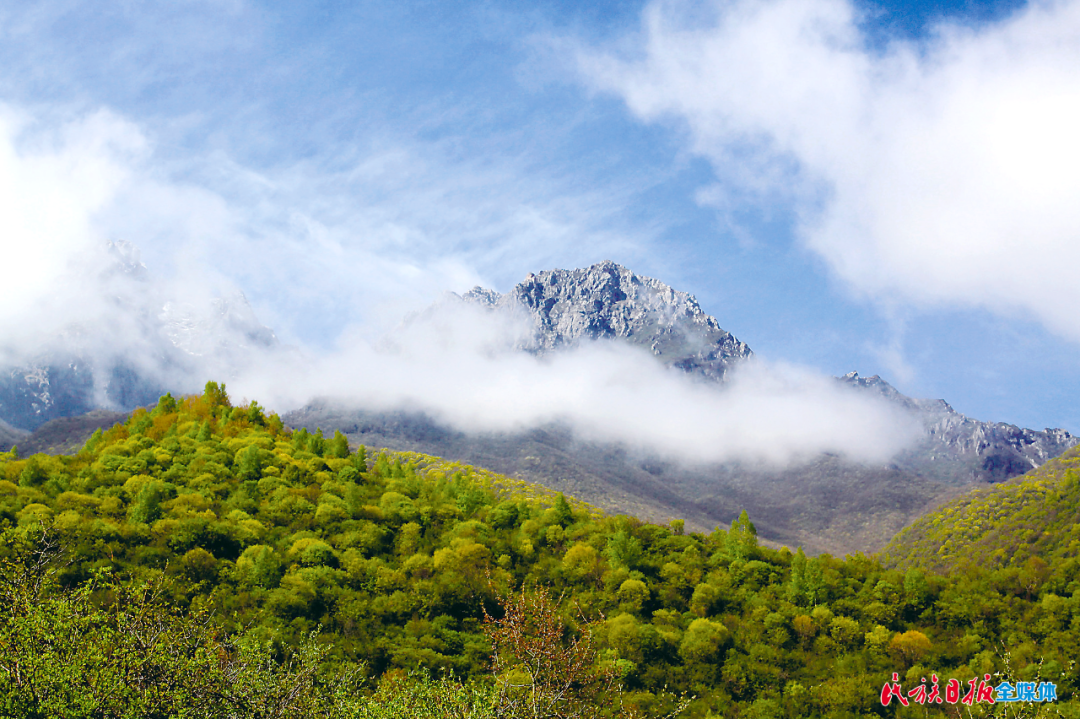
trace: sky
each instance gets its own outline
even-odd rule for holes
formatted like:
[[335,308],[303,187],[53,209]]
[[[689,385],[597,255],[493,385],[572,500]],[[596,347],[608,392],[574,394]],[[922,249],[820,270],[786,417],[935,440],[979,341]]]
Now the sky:
[[695,295],[704,309],[767,361],[818,375],[879,374],[909,396],[942,398],[974,418],[1080,431],[1080,283],[1075,281],[1080,242],[1080,2],[928,2],[825,0],[590,2],[260,2],[252,0],[124,0],[103,5],[70,0],[0,1],[0,242],[8,271],[0,293],[0,338],[28,346],[66,322],[106,312],[81,296],[71,272],[86,267],[88,249],[112,238],[136,244],[149,271],[175,294],[244,292],[258,317],[284,341],[345,371],[358,337],[378,338],[408,312],[478,284],[505,292],[532,271],[585,266],[608,258]]

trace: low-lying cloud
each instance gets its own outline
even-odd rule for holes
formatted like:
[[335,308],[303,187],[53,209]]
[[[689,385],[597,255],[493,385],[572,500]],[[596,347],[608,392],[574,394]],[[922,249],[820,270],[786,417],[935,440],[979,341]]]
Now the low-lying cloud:
[[656,0],[647,6],[638,35],[623,40],[618,51],[601,48],[579,50],[580,66],[589,85],[620,96],[634,115],[648,122],[672,122],[685,130],[689,149],[712,162],[718,183],[701,191],[700,201],[730,207],[752,201],[796,203],[800,237],[851,287],[882,302],[934,306],[978,306],[1009,315],[1031,316],[1062,337],[1080,341],[1080,289],[1074,269],[1080,262],[1080,72],[1080,1],[1032,2],[1003,20],[974,27],[943,21],[926,38],[876,45],[863,30],[860,6],[849,0]]
[[514,349],[528,329],[507,317],[464,305],[438,313],[438,322],[411,322],[385,342],[374,344],[358,339],[334,353],[292,368],[268,367],[240,378],[233,386],[243,396],[262,397],[273,406],[290,410],[316,396],[332,397],[345,404],[378,411],[400,409],[422,412],[455,429],[470,432],[511,432],[554,423],[570,426],[581,439],[622,444],[630,449],[692,463],[733,461],[774,464],[799,463],[827,451],[860,462],[882,463],[915,440],[922,431],[914,418],[881,398],[842,385],[836,380],[793,366],[749,360],[734,371],[724,387],[663,366],[649,352],[613,341],[597,341],[539,356]]

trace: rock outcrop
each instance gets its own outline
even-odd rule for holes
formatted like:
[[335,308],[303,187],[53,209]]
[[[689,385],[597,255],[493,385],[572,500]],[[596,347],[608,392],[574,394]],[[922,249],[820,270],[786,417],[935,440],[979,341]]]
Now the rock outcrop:
[[[880,378],[850,374],[837,379],[855,391],[876,393],[919,417],[925,431],[920,441],[884,466],[868,466],[825,454],[800,466],[774,469],[730,463],[690,466],[635,454],[620,446],[580,440],[564,427],[553,425],[522,431],[465,433],[414,411],[380,412],[318,402],[284,417],[290,425],[344,431],[353,442],[433,454],[478,465],[567,492],[606,509],[660,522],[679,516],[695,529],[707,531],[747,510],[765,539],[836,554],[879,549],[901,528],[939,503],[974,485],[1000,481],[1025,472],[1079,442],[1065,430],[1036,431],[964,417],[943,401],[909,398]],[[526,330],[516,338],[518,350],[539,354],[555,352],[593,340],[626,342],[649,350],[658,360],[710,381],[724,381],[734,367],[752,357],[752,351],[703,311],[692,296],[608,261],[582,269],[533,273],[506,294],[478,287],[449,301],[466,302],[483,310],[518,317]],[[438,307],[424,319],[439,323]]]
[[678,291],[658,280],[638,275],[610,260],[583,269],[546,271],[530,275],[505,295],[478,286],[460,297],[463,301],[494,310],[525,314],[531,327],[530,333],[520,344],[520,348],[537,354],[574,346],[584,341],[610,339],[644,347],[665,364],[711,379],[723,379],[733,365],[753,355],[748,346],[720,327],[716,319],[705,313],[691,294]]
[[879,376],[860,377],[856,371],[839,378],[844,383],[862,390],[876,393],[914,413],[923,424],[925,435],[916,447],[906,450],[896,458],[896,465],[953,484],[976,481],[997,482],[1028,472],[1080,443],[1080,439],[1063,429],[1032,430],[1005,423],[980,421],[958,412],[942,399],[918,399],[904,396]]

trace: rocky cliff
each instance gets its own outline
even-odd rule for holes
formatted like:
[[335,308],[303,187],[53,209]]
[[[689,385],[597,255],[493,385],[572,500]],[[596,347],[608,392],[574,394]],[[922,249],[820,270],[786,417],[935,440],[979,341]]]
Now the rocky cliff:
[[[292,425],[343,431],[358,443],[429,453],[476,464],[565,491],[604,508],[663,523],[673,517],[685,517],[691,527],[704,530],[729,522],[746,508],[763,536],[774,541],[837,554],[878,549],[908,522],[973,485],[999,481],[1023,473],[1079,442],[1065,430],[1038,431],[967,418],[942,401],[906,397],[878,376],[864,378],[854,372],[836,379],[856,391],[877,393],[916,415],[926,430],[920,442],[885,466],[866,466],[825,455],[794,468],[774,469],[728,464],[690,466],[634,455],[617,446],[582,442],[563,427],[547,426],[520,432],[465,433],[415,412],[380,413],[321,401],[284,417]],[[533,353],[555,352],[591,340],[622,341],[648,349],[661,362],[712,381],[724,381],[733,367],[753,356],[749,347],[721,328],[691,296],[609,261],[581,269],[533,273],[506,294],[478,287],[450,300],[521,318],[526,329],[516,348]],[[426,318],[438,323],[437,312]]]
[[613,339],[646,348],[665,364],[712,379],[722,379],[734,364],[753,355],[748,346],[720,327],[716,319],[704,312],[691,294],[678,291],[658,280],[638,275],[609,260],[583,269],[546,271],[530,275],[505,295],[478,286],[462,296],[462,300],[497,311],[524,314],[532,330],[519,346],[523,350],[539,353],[575,346],[583,341]]
[[922,422],[926,434],[917,446],[903,452],[895,461],[898,466],[953,484],[976,481],[997,482],[1031,471],[1080,443],[1080,439],[1063,429],[1032,430],[1005,423],[981,421],[970,418],[956,411],[943,399],[913,399],[902,394],[878,376],[860,377],[856,371],[839,378],[842,382],[862,390],[876,393],[914,413]]
[[[493,311],[523,315],[530,330],[519,343],[519,349],[536,353],[555,351],[590,340],[611,339],[647,348],[663,363],[707,379],[722,381],[734,366],[753,355],[748,345],[720,327],[717,319],[705,313],[692,295],[675,290],[657,279],[641,276],[614,262],[606,261],[581,269],[544,271],[530,275],[505,295],[479,286],[461,296],[461,300]],[[956,411],[942,399],[907,398],[879,376],[861,377],[855,371],[838,379],[857,390],[878,394],[918,416],[926,432],[919,445],[896,458],[897,466],[951,484],[979,481],[999,481],[1030,471],[1078,443],[1080,439],[1061,429],[1030,430],[1003,423],[974,420]]]

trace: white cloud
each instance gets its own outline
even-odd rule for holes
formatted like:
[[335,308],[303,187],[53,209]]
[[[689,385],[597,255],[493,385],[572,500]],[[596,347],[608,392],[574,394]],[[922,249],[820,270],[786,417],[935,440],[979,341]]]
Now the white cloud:
[[828,451],[862,462],[883,462],[922,434],[917,421],[883,399],[847,387],[834,380],[797,367],[754,360],[739,367],[726,387],[706,382],[660,365],[650,353],[614,342],[598,342],[538,357],[513,349],[528,327],[467,305],[443,310],[425,321],[414,322],[393,335],[393,345],[379,347],[359,337],[338,352],[315,359],[286,358],[287,365],[267,364],[229,386],[234,395],[265,398],[263,403],[282,411],[300,406],[316,396],[331,397],[343,403],[378,410],[404,408],[425,413],[459,430],[486,432],[515,431],[555,422],[566,423],[583,439],[619,443],[644,454],[658,454],[686,462],[798,463]]
[[581,67],[594,87],[621,95],[632,112],[646,121],[675,121],[687,129],[691,149],[712,161],[723,195],[795,203],[800,212],[799,234],[851,287],[887,303],[898,301],[923,306],[959,304],[1032,317],[1060,335],[1080,341],[1080,288],[1074,270],[1080,263],[1080,53],[1080,1],[1035,2],[1006,19],[976,28],[943,24],[921,42],[896,40],[883,49],[873,47],[860,29],[859,11],[847,0],[735,0],[731,2],[653,2],[645,11],[640,35],[627,41],[632,53],[581,52]]
[[421,142],[372,129],[364,152],[354,146],[329,148],[323,157],[275,169],[244,167],[219,151],[163,156],[154,145],[151,131],[109,110],[85,111],[0,105],[0,236],[7,261],[20,268],[0,289],[0,334],[8,344],[26,345],[107,310],[89,299],[99,293],[87,257],[112,238],[130,241],[140,248],[157,281],[167,280],[178,301],[244,289],[264,320],[290,340],[330,347],[347,327],[395,323],[407,309],[425,305],[447,288],[462,290],[518,267],[511,276],[561,261],[595,261],[634,244],[632,236],[612,228],[609,221],[620,205],[614,191],[584,191],[568,197],[525,156],[461,156],[453,140]]
[[131,125],[104,111],[45,127],[10,106],[0,105],[0,235],[3,239],[5,277],[0,286],[0,327],[10,331],[12,322],[23,320],[20,309],[40,303],[55,294],[61,285],[60,277],[71,270],[71,263],[94,244],[103,244],[108,238],[94,220],[129,179],[131,162],[144,151],[145,141],[141,134]]
[[[30,356],[76,323],[91,354],[122,358],[150,375],[169,373],[189,388],[196,379],[228,380],[230,391],[280,409],[301,404],[316,395],[349,395],[373,407],[418,407],[459,428],[486,430],[567,421],[584,437],[621,442],[692,460],[736,459],[789,462],[826,450],[874,461],[884,459],[910,437],[910,425],[886,406],[842,392],[832,381],[783,368],[747,369],[723,392],[662,369],[650,356],[602,344],[542,359],[503,350],[507,329],[465,316],[437,333],[405,334],[396,354],[371,348],[380,331],[379,314],[397,320],[410,307],[423,306],[445,288],[458,289],[551,266],[576,266],[612,256],[623,259],[645,244],[643,234],[623,230],[618,216],[640,184],[567,192],[538,150],[511,152],[512,139],[447,137],[429,142],[366,127],[354,146],[334,146],[307,161],[270,168],[243,166],[222,151],[157,147],[159,124],[137,123],[111,110],[87,111],[7,106],[0,123],[0,227],[4,251],[23,274],[0,290],[0,336],[6,348]],[[167,299],[177,307],[206,308],[208,295],[229,293],[234,287],[245,290],[260,318],[287,339],[305,345],[303,354],[268,357],[242,378],[224,377],[215,358],[183,368],[158,366],[154,318]],[[103,276],[103,261],[93,253],[108,239],[130,240],[141,249],[154,281],[150,286]]]

